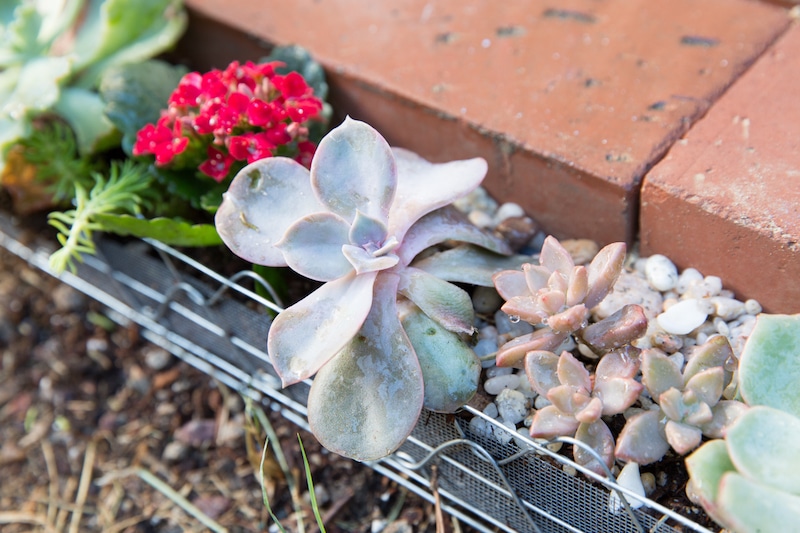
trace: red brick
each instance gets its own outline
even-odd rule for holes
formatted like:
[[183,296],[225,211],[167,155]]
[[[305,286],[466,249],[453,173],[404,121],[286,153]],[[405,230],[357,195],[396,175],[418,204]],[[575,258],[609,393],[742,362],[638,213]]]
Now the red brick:
[[761,3],[742,0],[649,0],[490,2],[400,0],[375,2],[314,0],[186,0],[193,11],[271,43],[306,46],[328,70],[335,110],[370,122],[392,142],[437,160],[483,155],[491,164],[486,186],[498,199],[518,201],[554,235],[588,237],[604,242],[635,239],[640,185],[644,174],[729,85],[789,24],[785,10]]
[[642,192],[641,225],[641,244],[644,255],[659,252],[672,257],[679,265],[696,267],[704,273],[720,275],[727,284],[744,298],[757,298],[767,311],[781,313],[800,313],[800,107],[797,100],[800,88],[800,27],[795,25],[731,88],[646,177]]

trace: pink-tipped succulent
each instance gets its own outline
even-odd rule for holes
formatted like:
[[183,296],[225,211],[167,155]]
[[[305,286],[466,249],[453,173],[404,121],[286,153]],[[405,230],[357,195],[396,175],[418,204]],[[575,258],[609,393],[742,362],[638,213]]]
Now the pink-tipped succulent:
[[720,400],[726,384],[726,375],[723,365],[733,355],[728,339],[716,334],[692,352],[682,372],[672,359],[656,348],[643,350],[641,368],[643,384],[656,404],[655,408],[638,413],[629,418],[618,439],[615,452],[618,458],[643,464],[648,464],[660,460],[670,448],[682,455],[691,451],[700,445],[703,436],[720,439],[726,429],[746,408],[745,404],[734,400]]
[[549,351],[532,351],[525,357],[525,370],[533,390],[546,397],[553,404],[536,411],[530,429],[531,437],[550,439],[561,436],[572,436],[597,453],[601,461],[579,446],[574,446],[573,455],[576,462],[602,475],[606,474],[603,464],[610,469],[614,461],[614,440],[610,430],[601,417],[622,413],[636,401],[643,386],[633,378],[639,371],[638,349],[629,346],[609,353],[599,361],[593,378],[581,362],[565,350],[560,357]]
[[[320,442],[337,453],[362,460],[373,460],[393,452],[412,430],[423,407],[447,412],[465,403],[476,390],[481,363],[459,335],[473,332],[474,313],[469,295],[449,280],[490,286],[492,273],[522,264],[510,254],[507,244],[471,225],[448,204],[479,186],[488,167],[482,158],[433,165],[410,151],[390,147],[382,136],[369,125],[349,118],[320,141],[309,171],[292,159],[276,157],[252,163],[235,177],[216,216],[217,230],[228,247],[242,258],[259,265],[286,266],[324,285],[277,316],[270,329],[267,345],[272,364],[286,386],[315,375],[308,402],[309,423]],[[412,266],[412,262],[420,251],[453,239],[483,247],[455,248],[435,253]]]
[[510,316],[514,316],[535,326],[541,325],[546,326],[531,333],[512,340],[499,348],[497,355],[497,366],[516,366],[521,363],[526,353],[533,350],[554,350],[571,334],[585,327],[588,323],[589,311],[609,293],[622,270],[626,252],[625,243],[613,243],[600,250],[588,267],[581,265],[576,266],[567,250],[551,235],[545,239],[539,258],[539,265],[525,264],[521,270],[506,270],[494,275],[493,280],[497,291],[506,302],[501,309]]

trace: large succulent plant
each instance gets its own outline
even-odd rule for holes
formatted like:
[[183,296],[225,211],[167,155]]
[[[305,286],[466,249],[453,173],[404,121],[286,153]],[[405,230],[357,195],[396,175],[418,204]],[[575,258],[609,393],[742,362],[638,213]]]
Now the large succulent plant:
[[[332,451],[361,460],[373,460],[393,452],[412,430],[423,407],[449,412],[466,402],[475,391],[481,364],[459,335],[473,332],[474,312],[467,292],[446,280],[490,286],[492,273],[523,263],[511,255],[507,244],[469,224],[449,203],[480,185],[488,166],[479,158],[435,165],[408,151],[391,147],[370,125],[348,118],[321,140],[309,171],[292,160],[276,157],[258,161],[244,168],[233,181],[215,218],[218,232],[233,252],[254,264],[288,267],[324,285],[278,315],[270,328],[267,345],[271,360],[285,387],[316,374],[308,400],[308,420],[319,441]],[[486,250],[464,246],[437,252],[412,265],[416,256],[425,249],[452,240],[475,244]]]
[[[496,359],[498,366],[520,366],[527,352],[535,350],[554,351],[570,334],[587,327],[590,309],[597,305],[611,290],[622,269],[626,251],[625,243],[614,243],[602,248],[588,266],[576,265],[567,250],[553,237],[549,236],[545,240],[539,258],[539,265],[527,263],[522,266],[522,270],[505,270],[494,275],[493,280],[497,291],[506,302],[501,309],[509,315],[541,327],[532,333],[515,338],[499,348]],[[626,330],[618,342],[611,342],[609,337],[616,336],[608,330],[605,335],[609,345],[613,344],[620,346],[645,332],[636,326],[635,331]],[[640,320],[646,326],[643,314]]]
[[657,406],[631,416],[619,436],[615,453],[618,458],[643,464],[647,464],[660,460],[670,448],[682,455],[691,451],[700,445],[703,435],[713,438],[720,438],[728,426],[746,410],[746,406],[737,400],[721,400],[726,378],[723,364],[732,357],[732,350],[726,337],[716,334],[692,352],[682,373],[675,361],[657,349],[647,349],[642,352],[642,381]]
[[528,353],[525,360],[525,370],[533,389],[553,403],[535,412],[530,430],[531,437],[550,439],[561,436],[572,436],[596,452],[601,459],[602,463],[580,446],[573,446],[573,455],[576,462],[602,475],[606,473],[602,465],[610,468],[614,461],[614,440],[610,430],[601,417],[622,413],[636,401],[643,386],[634,379],[639,369],[638,349],[629,346],[605,354],[598,364],[593,378],[580,361],[566,351],[559,356],[549,351],[533,351]]

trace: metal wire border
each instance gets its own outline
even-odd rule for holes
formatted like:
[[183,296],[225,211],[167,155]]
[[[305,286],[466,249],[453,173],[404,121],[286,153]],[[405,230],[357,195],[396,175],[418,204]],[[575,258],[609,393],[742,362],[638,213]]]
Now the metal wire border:
[[[116,272],[100,257],[88,256],[77,275],[70,272],[56,274],[49,268],[48,259],[51,250],[45,245],[27,246],[13,236],[16,232],[7,217],[0,212],[0,246],[42,271],[60,280],[104,305],[110,318],[120,324],[136,323],[143,328],[142,336],[231,388],[280,412],[287,420],[304,429],[309,430],[305,405],[284,393],[278,378],[265,371],[250,376],[219,356],[164,326],[160,320],[169,312],[175,312],[218,336],[228,336],[227,332],[176,301],[177,294],[185,294],[191,302],[200,307],[212,306],[219,301],[227,291],[234,291],[268,309],[279,313],[282,307],[237,283],[241,279],[250,279],[260,284],[275,298],[275,293],[265,281],[250,271],[242,271],[228,279],[182,253],[157,241],[143,240],[155,250],[177,280],[182,278],[172,261],[180,261],[219,285],[208,298],[189,283],[177,282],[163,295],[124,273]],[[603,477],[548,449],[546,445],[553,442],[563,442],[579,446],[584,444],[569,438],[561,438],[542,444],[507,428],[478,410],[465,405],[464,410],[473,416],[481,417],[498,430],[510,433],[516,441],[523,443],[528,447],[508,457],[498,460],[479,444],[466,438],[454,439],[434,447],[412,436],[408,440],[428,453],[424,458],[416,461],[401,451],[381,460],[365,464],[431,503],[438,499],[431,489],[431,479],[420,473],[423,467],[435,460],[445,461],[467,471],[475,480],[508,497],[509,504],[519,508],[534,533],[541,531],[531,512],[575,533],[584,531],[520,498],[503,472],[502,466],[518,458],[534,454],[545,455],[562,464],[568,465],[619,495],[619,499],[638,533],[657,532],[668,519],[699,533],[713,533],[689,519],[647,498],[643,498],[616,483],[610,471]],[[474,528],[485,533],[500,530],[512,533],[518,531],[495,517],[475,512],[472,504],[441,488],[436,488],[443,510]],[[146,306],[137,309],[102,290],[90,281],[92,270],[114,279],[123,291],[134,290],[159,303],[155,309]],[[468,446],[477,457],[491,465],[502,481],[501,486],[479,475],[446,454],[446,450],[459,446]],[[643,528],[624,495],[643,502],[645,506],[663,516],[649,531]],[[233,337],[228,337],[232,344],[268,364],[267,353]],[[301,385],[307,387],[311,384],[308,380]]]

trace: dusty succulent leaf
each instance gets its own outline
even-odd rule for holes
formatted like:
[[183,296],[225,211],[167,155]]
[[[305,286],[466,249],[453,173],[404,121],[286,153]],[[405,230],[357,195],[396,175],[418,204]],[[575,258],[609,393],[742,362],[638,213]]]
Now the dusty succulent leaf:
[[765,405],[786,411],[800,418],[800,395],[797,391],[800,380],[800,314],[792,315],[781,315],[759,314],[754,328],[745,344],[740,358],[738,371],[741,395],[749,405]]
[[245,167],[233,180],[215,216],[216,227],[227,246],[238,256],[252,263],[268,266],[288,266],[282,253],[274,245],[282,239],[287,229],[299,219],[311,214],[325,211],[324,205],[316,198],[311,186],[309,171],[296,161],[282,157],[274,157],[257,161]]
[[492,276],[496,273],[511,268],[516,268],[523,262],[528,259],[527,256],[504,256],[467,244],[438,252],[412,263],[413,266],[448,281],[456,282],[488,287],[492,287]]
[[[522,270],[527,289],[530,294],[535,294],[540,290],[548,286],[549,279],[553,273],[544,266],[527,263],[522,266]],[[516,292],[509,294],[512,296],[526,293],[523,287]]]
[[551,236],[547,236],[543,244],[539,257],[540,264],[550,272],[558,272],[566,278],[571,272],[575,265],[569,253],[560,243],[557,239]]
[[800,520],[800,496],[782,491],[768,485],[752,481],[734,472],[729,472],[722,476],[718,497],[719,510],[724,513],[723,524],[731,530],[741,533],[782,532],[795,530]]
[[731,460],[741,474],[750,479],[796,495],[800,497],[800,419],[786,412],[768,406],[754,406],[742,415],[727,431],[726,439]]
[[305,277],[318,281],[330,281],[340,278],[353,270],[353,266],[343,253],[343,244],[348,242],[349,224],[339,216],[332,213],[322,212],[304,216],[289,227],[281,240],[274,244],[282,253],[288,266]]
[[549,439],[561,436],[573,436],[575,432],[580,424],[572,415],[564,413],[552,404],[536,411],[531,425],[530,432],[531,437]]
[[715,405],[711,410],[712,416],[711,420],[699,426],[705,436],[716,439],[724,438],[728,428],[748,409],[748,406],[740,401],[732,400],[722,400]]
[[[583,424],[590,424],[599,420],[603,412],[603,404],[601,399],[595,396],[594,396],[583,406],[575,411],[574,415],[577,420]],[[579,397],[584,395],[579,393]]]
[[578,305],[584,301],[588,292],[588,270],[583,266],[575,266],[571,272],[566,293],[566,305],[571,306]]
[[721,367],[712,367],[698,373],[688,380],[684,389],[688,391],[693,391],[698,400],[712,407],[718,402],[722,394],[724,377],[724,369]]
[[644,387],[633,377],[638,373],[639,365],[638,353],[631,355],[630,351],[639,351],[634,348],[629,348],[611,352],[602,357],[596,368],[593,395],[601,399],[603,406],[603,415],[612,415],[621,413],[636,401]]
[[640,366],[640,355],[641,351],[637,348],[631,346],[627,346],[609,353],[602,357],[598,363],[595,371],[596,381],[601,382],[616,378],[634,378],[638,373]]
[[547,399],[561,412],[565,414],[575,415],[575,413],[587,406],[590,400],[590,396],[586,390],[581,388],[566,384],[562,384],[555,387],[551,388],[547,394]]
[[588,321],[589,310],[583,304],[579,304],[568,308],[549,317],[546,321],[547,325],[554,331],[558,333],[571,333],[583,327]]
[[614,462],[614,451],[615,443],[611,432],[607,425],[601,420],[597,420],[591,423],[581,423],[575,433],[575,438],[588,446],[600,456],[601,463],[590,453],[579,446],[573,446],[573,456],[576,462],[598,474],[605,476],[607,472],[603,465],[610,469]]
[[720,335],[714,335],[701,345],[698,346],[690,353],[683,372],[684,380],[685,385],[693,376],[699,373],[710,368],[721,367],[733,356],[733,352],[727,337]]
[[496,364],[500,367],[510,367],[521,365],[527,353],[531,351],[542,350],[552,351],[558,348],[568,335],[567,333],[557,333],[548,328],[542,328],[531,333],[517,337],[499,347],[496,357]]
[[320,141],[311,166],[311,184],[320,201],[332,212],[342,217],[349,223],[353,223],[358,212],[378,221],[386,223],[397,186],[397,167],[391,149],[383,137],[373,127],[347,117],[341,126],[334,129]]
[[453,284],[415,268],[409,267],[400,272],[399,292],[413,302],[427,315],[450,331],[460,333],[471,334],[474,329],[474,310],[470,296],[462,289]]
[[504,270],[493,275],[492,280],[495,287],[498,293],[504,300],[508,301],[526,294],[532,305],[533,299],[528,293],[528,287],[526,279],[526,268],[529,264],[525,264],[522,271],[518,270]]
[[322,367],[314,378],[308,400],[308,418],[312,431],[323,446],[336,453],[361,461],[375,460],[390,454],[400,446],[415,426],[423,405],[423,376],[414,349],[399,320],[396,299],[397,278],[391,274],[381,273],[380,278],[375,284],[375,302],[359,331],[333,359]]
[[417,355],[424,382],[424,408],[438,412],[452,413],[467,403],[476,394],[481,368],[480,361],[472,349],[456,334],[446,329],[412,305],[401,306],[400,320]]
[[476,188],[484,178],[488,168],[486,161],[481,158],[440,163],[431,163],[414,153],[400,148],[392,148],[399,178],[395,201],[389,216],[393,223],[389,230],[390,234],[401,236],[407,232],[410,225],[424,215],[449,204]]
[[516,296],[506,301],[501,307],[501,310],[508,315],[516,317],[532,325],[537,325],[542,323],[547,317],[546,312],[541,310],[535,299],[529,296]]
[[683,388],[683,378],[679,370],[673,362],[661,351],[654,349],[647,349],[642,352],[641,361],[642,383],[647,388],[650,393],[652,398],[657,398],[664,392],[671,388],[675,388],[679,390]]
[[558,367],[560,363],[560,358],[553,352],[546,350],[531,350],[525,356],[525,367],[526,375],[531,385],[532,389],[540,395],[547,396],[550,390],[561,385],[558,374]]
[[667,441],[674,450],[679,454],[684,455],[698,446],[702,439],[702,433],[700,429],[692,425],[674,421],[675,420],[668,420],[665,426],[665,436]]
[[588,393],[592,388],[592,383],[590,375],[582,363],[577,360],[570,352],[564,351],[558,359],[557,370],[557,376],[561,384],[565,385],[569,385],[578,389],[582,389]]
[[627,248],[625,244],[620,242],[610,244],[601,249],[591,262],[587,269],[588,273],[588,281],[589,289],[585,301],[587,308],[591,309],[601,302],[612,289],[622,270],[624,263]]
[[670,446],[665,437],[664,428],[660,421],[662,414],[658,411],[651,410],[638,413],[629,418],[618,437],[615,450],[615,456],[625,461],[634,461],[641,465],[649,464],[661,460],[668,450]]
[[326,283],[302,300],[278,314],[270,327],[267,344],[270,359],[285,387],[312,376],[357,334],[373,305],[373,287],[377,272],[356,276],[354,271],[348,276]]
[[641,305],[629,304],[606,318],[582,328],[579,333],[582,340],[596,353],[602,354],[628,344],[644,335],[647,330],[648,320]]
[[432,246],[451,240],[470,243],[500,255],[512,255],[512,251],[506,242],[470,223],[466,216],[453,206],[446,206],[429,213],[414,223],[405,235],[402,244],[396,251],[402,264],[409,264],[422,251]]

